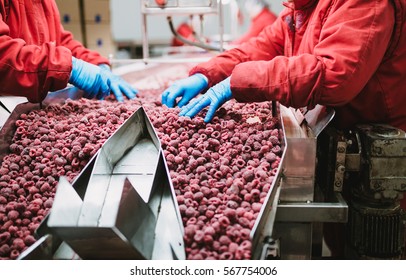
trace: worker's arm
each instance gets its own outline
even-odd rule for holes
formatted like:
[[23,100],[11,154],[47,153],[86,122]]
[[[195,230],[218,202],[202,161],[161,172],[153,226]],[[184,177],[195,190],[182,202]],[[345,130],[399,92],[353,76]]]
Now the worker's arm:
[[65,47],[61,46],[57,46],[54,42],[48,42],[39,46],[35,45],[28,45],[24,40],[18,39],[14,39],[9,36],[9,27],[3,20],[1,13],[0,16],[0,95],[8,95],[23,96],[32,102],[39,102],[43,100],[49,91],[55,91],[65,88],[68,82],[72,68],[72,58],[71,51]]
[[[193,68],[190,72],[190,75],[197,73],[200,73],[207,77],[209,82],[208,86],[211,87],[230,76],[236,66],[247,61],[270,60],[279,55],[283,55],[284,35],[282,31],[284,23],[280,17],[274,23],[266,28],[267,32],[266,33],[262,32],[258,37],[254,38],[238,47],[225,52],[211,59],[207,62],[202,63]],[[250,76],[252,74],[247,71],[246,76]]]
[[[316,37],[320,40],[313,46],[308,46],[310,52],[291,57],[279,56],[269,61],[259,61],[242,63],[236,66],[232,73],[231,88],[234,98],[241,102],[250,102],[270,100],[276,100],[287,106],[297,107],[312,106],[319,104],[329,106],[339,106],[350,102],[363,88],[381,63],[389,43],[394,25],[394,10],[389,0],[375,0],[371,1],[355,0],[338,0],[333,3],[324,22],[322,23],[323,18],[318,18],[308,28],[321,28],[320,34]],[[266,29],[265,35],[271,36],[270,29]]]

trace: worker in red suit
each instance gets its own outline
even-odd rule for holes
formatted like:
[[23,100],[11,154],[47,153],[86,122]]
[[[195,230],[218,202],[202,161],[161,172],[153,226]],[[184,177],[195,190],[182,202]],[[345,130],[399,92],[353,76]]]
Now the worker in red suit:
[[335,123],[342,128],[348,128],[357,123],[386,123],[406,131],[406,82],[406,36],[401,36],[406,27],[406,0],[375,0],[371,1],[353,0],[324,1],[308,0],[290,0],[275,23],[265,28],[257,38],[218,55],[207,62],[199,64],[190,71],[190,77],[176,82],[162,93],[163,104],[173,108],[176,104],[176,99],[180,98],[178,106],[185,105],[200,93],[207,92],[182,109],[181,115],[193,117],[205,107],[209,107],[205,120],[210,121],[219,107],[225,102],[233,98],[240,102],[278,101],[285,106],[297,108],[306,107],[311,108],[318,104],[334,107],[336,114]]
[[[310,109],[317,104],[333,107],[336,113],[333,123],[337,128],[346,129],[361,123],[385,123],[406,131],[406,37],[403,33],[406,29],[406,0],[323,0],[290,0],[275,22],[262,31],[259,36],[235,48],[220,54],[208,61],[198,65],[191,70],[188,78],[177,81],[162,93],[162,103],[169,107],[180,106],[180,116],[193,117],[208,106],[204,121],[210,122],[214,116],[217,109],[229,100],[233,98],[240,102],[278,101],[284,106],[297,108],[306,107]],[[402,206],[406,209],[405,200]]]
[[118,101],[124,101],[124,95],[128,98],[134,98],[137,91],[119,77],[113,74],[110,70],[109,61],[96,52],[87,49],[79,42],[75,40],[70,32],[64,30],[60,22],[60,16],[55,0],[43,0],[39,1],[25,0],[0,0],[0,95],[7,95],[24,96],[31,102],[41,102],[49,92],[63,89],[70,83],[85,91],[85,97],[102,99],[113,92]]
[[258,36],[261,31],[267,26],[272,24],[276,20],[277,16],[269,9],[269,5],[263,0],[248,0],[244,2],[244,7],[248,13],[251,21],[249,27],[248,31],[241,36],[237,39],[232,42],[232,45],[238,45],[242,43],[247,41],[252,38]]

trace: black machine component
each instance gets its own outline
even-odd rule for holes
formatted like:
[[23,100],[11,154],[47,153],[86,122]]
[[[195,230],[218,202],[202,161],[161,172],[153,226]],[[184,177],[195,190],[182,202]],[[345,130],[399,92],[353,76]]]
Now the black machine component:
[[326,199],[336,192],[341,192],[349,206],[349,215],[347,224],[343,226],[343,244],[335,244],[334,247],[346,248],[340,252],[342,258],[357,259],[400,259],[405,249],[405,215],[400,206],[400,202],[406,189],[406,135],[404,131],[385,125],[359,125],[354,130],[344,132],[331,128],[327,128],[318,140],[318,153],[317,184],[322,190],[323,195]]
[[262,251],[260,259],[265,260],[279,260],[281,259],[280,250],[280,240],[278,239],[274,239],[270,237],[266,237],[264,240],[264,245],[263,243]]

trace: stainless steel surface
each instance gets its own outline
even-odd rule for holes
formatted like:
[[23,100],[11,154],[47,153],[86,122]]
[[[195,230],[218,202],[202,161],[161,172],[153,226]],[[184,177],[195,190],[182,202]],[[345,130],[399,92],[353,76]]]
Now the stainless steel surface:
[[218,5],[217,1],[207,0],[168,0],[166,5],[163,7],[159,7],[154,0],[142,0],[141,3],[141,12],[143,13],[157,15],[186,15],[195,14],[199,15],[204,14],[214,14],[218,12]]
[[286,153],[283,170],[284,178],[283,188],[281,192],[280,200],[288,202],[302,202],[313,201],[314,197],[315,170],[316,166],[316,147],[317,143],[315,135],[312,132],[307,126],[299,124],[294,112],[289,108],[281,106],[281,112],[283,120],[288,148]]
[[264,203],[260,213],[253,228],[250,235],[252,242],[252,259],[258,259],[263,257],[264,245],[266,246],[268,240],[274,236],[274,232],[278,202],[280,195],[281,186],[279,185],[281,180],[274,180],[275,183],[268,193],[269,198],[266,203]]
[[9,117],[10,116],[10,112],[6,109],[0,104],[0,131]]
[[323,131],[332,120],[335,116],[335,112],[332,108],[319,105],[316,105],[312,110],[308,110],[304,116],[307,123],[307,124],[312,131],[316,138],[322,131]]
[[326,222],[345,223],[348,218],[348,206],[342,197],[340,193],[336,194],[337,202],[327,202],[319,203],[315,202],[303,203],[294,203],[284,202],[279,203],[276,215],[276,221],[291,222]]
[[281,182],[286,154],[288,149],[287,144],[285,133],[284,125],[280,111],[280,107],[278,103],[273,113],[275,117],[277,117],[280,125],[279,132],[282,153],[279,166],[278,166],[276,174],[272,182],[272,184],[256,220],[251,232],[250,236],[252,240],[252,258],[257,259],[261,256],[263,249],[263,243],[268,237],[272,237],[274,227],[276,211],[278,203],[280,197],[281,185],[280,187]]
[[23,97],[13,96],[1,96],[0,99],[0,101],[6,109],[10,112],[12,112],[15,108],[18,105],[23,103],[28,102],[27,98]]
[[61,180],[58,187],[53,206],[47,224],[51,231],[61,238],[82,259],[184,259],[183,230],[178,207],[158,138],[147,116],[141,107],[107,140],[96,156],[94,166],[86,184],[86,191],[82,199],[68,183]]
[[334,111],[317,105],[313,110],[303,112],[284,107],[281,108],[287,143],[287,149],[284,163],[280,199],[276,213],[273,238],[280,240],[281,259],[311,259],[317,250],[321,252],[322,236],[320,223],[333,222],[346,223],[348,214],[348,208],[346,202],[337,194],[338,200],[330,202],[316,201],[315,187],[316,183],[317,145],[317,138],[334,116]]
[[53,240],[52,235],[48,234],[47,234],[38,239],[38,240],[27,249],[19,255],[18,260],[33,260],[52,259],[53,253]]
[[164,174],[169,174],[165,159],[162,153],[160,155],[161,159],[159,162],[162,166],[158,170],[155,178],[163,184],[161,196],[156,195],[159,193],[155,192],[155,196],[151,197],[150,202],[151,207],[158,210],[156,230],[155,243],[152,255],[152,259],[168,260],[175,259],[186,259],[184,244],[183,243],[184,229],[181,222],[181,217],[176,198],[170,177]]
[[[67,202],[62,195],[55,198],[55,204],[60,204],[61,212],[58,208],[52,209],[48,222],[48,226],[54,230],[58,236],[68,244],[78,256],[84,259],[141,259],[143,258],[150,259],[152,255],[152,250],[154,242],[152,237],[144,233],[154,231],[156,221],[155,217],[147,204],[141,198],[128,180],[126,180],[122,189],[122,193],[119,203],[119,208],[115,217],[115,221],[107,225],[99,225],[96,227],[88,227],[76,226],[78,217],[80,210],[81,201],[77,195],[76,202],[77,208],[70,206],[74,210],[79,210],[72,214],[73,220],[71,224],[65,215],[59,215],[62,211],[66,213],[67,209],[61,209],[68,204],[72,204],[72,200]],[[74,189],[67,185],[70,189],[72,193]],[[113,211],[117,207],[111,207]],[[59,190],[59,184],[58,186],[57,197]]]
[[[157,164],[159,146],[155,148],[154,157],[142,157],[128,158],[127,154],[137,154],[137,151],[142,151],[138,145],[141,140],[152,143],[145,138],[143,127],[143,122],[146,114],[138,111],[126,121],[105,143],[101,149],[100,153],[96,160],[95,166],[87,188],[86,193],[81,210],[81,214],[78,223],[79,226],[93,226],[102,225],[104,220],[110,216],[105,214],[103,220],[103,213],[113,211],[114,207],[108,210],[103,210],[104,205],[116,205],[122,191],[123,184],[126,174],[122,175],[118,171],[127,165],[129,167],[132,175],[139,174],[141,178],[147,176],[152,177]],[[143,165],[153,165],[149,169],[149,175],[142,171]],[[148,189],[150,190],[152,183]]]
[[312,258],[312,247],[313,227],[313,223],[297,222],[287,222],[283,223],[277,223],[273,232],[274,237],[280,239],[280,251],[281,259],[286,260],[308,260]]
[[334,110],[318,105],[314,109],[307,111],[303,115],[300,110],[294,110],[290,108],[282,107],[281,111],[282,113],[285,130],[288,146],[285,163],[284,172],[284,187],[281,191],[281,195],[280,200],[290,202],[305,202],[314,200],[314,189],[315,181],[316,161],[317,137],[333,118],[335,113]]

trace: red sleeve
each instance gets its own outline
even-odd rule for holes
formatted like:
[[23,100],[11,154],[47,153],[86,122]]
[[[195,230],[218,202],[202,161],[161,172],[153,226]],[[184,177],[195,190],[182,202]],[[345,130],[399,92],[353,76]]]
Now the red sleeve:
[[[328,16],[322,27],[319,41],[311,53],[306,53],[291,57],[279,56],[269,61],[253,61],[239,64],[232,72],[231,87],[234,97],[241,102],[251,102],[269,100],[277,100],[287,106],[297,107],[312,106],[316,104],[331,106],[338,106],[348,103],[361,91],[378,67],[384,55],[390,40],[394,24],[394,10],[389,1],[337,0],[332,6]],[[272,36],[268,28],[263,36]]]
[[5,95],[24,96],[31,102],[39,102],[43,100],[49,91],[55,91],[66,87],[71,73],[71,53],[68,49],[51,42],[40,45],[27,45],[24,40],[18,39],[14,39],[9,36],[9,27],[3,20],[1,13],[0,16],[0,95]]
[[284,36],[282,30],[283,23],[281,18],[279,17],[274,24],[265,28],[266,32],[262,32],[258,37],[252,39],[238,47],[225,52],[213,58],[207,62],[202,63],[193,68],[190,72],[190,75],[197,73],[202,73],[208,78],[210,87],[230,76],[236,66],[245,63],[249,61],[268,60],[268,61],[279,55],[283,54],[283,48]]
[[61,32],[61,40],[60,44],[71,50],[73,56],[80,59],[84,60],[88,62],[96,65],[103,64],[110,64],[108,59],[100,55],[98,52],[90,50],[84,47],[79,41],[75,40],[71,32],[64,30],[63,26],[61,25],[60,24]]

